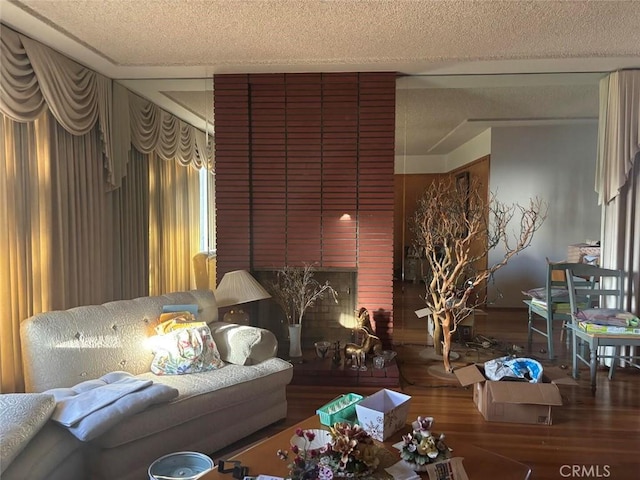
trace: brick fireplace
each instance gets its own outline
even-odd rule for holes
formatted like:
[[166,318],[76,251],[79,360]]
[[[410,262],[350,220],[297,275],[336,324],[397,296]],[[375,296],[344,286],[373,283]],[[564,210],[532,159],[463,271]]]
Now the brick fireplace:
[[[320,269],[313,274],[315,279],[322,283],[328,280],[330,284],[338,293],[338,303],[334,303],[331,298],[326,297],[315,305],[307,310],[303,319],[302,336],[302,344],[304,349],[312,349],[314,342],[324,340],[333,342],[340,341],[342,345],[353,340],[353,329],[355,325],[355,316],[357,292],[357,271],[347,269]],[[274,300],[260,301],[259,322],[261,327],[267,328],[276,334],[280,343],[287,345],[288,328],[281,309]],[[275,277],[275,270],[261,269],[254,271],[254,276],[262,285],[268,285]]]
[[[386,336],[392,333],[395,117],[395,73],[376,73],[214,75],[217,278],[232,270],[247,269],[258,277],[285,265],[296,266],[308,263],[317,265],[322,275],[331,275],[341,299],[337,308],[324,302],[308,312],[303,325],[303,344],[312,345],[315,340],[349,339],[352,325],[345,325],[358,307],[366,307],[380,322]],[[285,326],[274,320],[273,301],[259,302],[260,318],[281,338]]]

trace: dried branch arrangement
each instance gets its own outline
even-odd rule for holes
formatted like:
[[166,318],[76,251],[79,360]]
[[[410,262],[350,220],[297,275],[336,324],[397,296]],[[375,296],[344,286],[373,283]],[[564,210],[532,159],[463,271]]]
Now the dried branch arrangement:
[[[412,221],[412,228],[416,241],[415,247],[426,256],[427,272],[425,278],[426,288],[425,303],[432,313],[434,324],[434,345],[437,353],[443,356],[445,371],[452,372],[449,360],[452,335],[461,321],[472,313],[474,309],[485,302],[484,295],[478,295],[478,291],[484,291],[485,282],[498,270],[507,264],[509,260],[530,245],[534,235],[544,222],[547,212],[547,204],[538,198],[531,200],[528,206],[507,205],[497,200],[493,193],[487,202],[480,198],[478,178],[472,178],[468,188],[459,188],[451,177],[435,182],[427,188],[420,199]],[[485,263],[488,253],[502,245],[503,254],[499,261],[490,266]],[[510,224],[518,216],[519,227],[511,229]]]
[[324,284],[319,283],[314,277],[315,267],[310,264],[306,264],[302,267],[285,266],[277,272],[275,281],[269,285],[270,292],[283,311],[289,324],[301,324],[305,313],[307,309],[315,305],[316,301],[321,300],[326,296],[331,296],[336,303],[338,302],[337,297],[337,293],[327,280]]

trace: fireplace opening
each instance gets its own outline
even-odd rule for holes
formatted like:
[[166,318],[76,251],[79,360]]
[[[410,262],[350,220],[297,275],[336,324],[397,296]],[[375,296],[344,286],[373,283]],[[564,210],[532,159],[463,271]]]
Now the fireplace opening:
[[[328,281],[338,294],[336,304],[329,295],[307,310],[302,321],[302,349],[314,349],[314,342],[324,340],[332,342],[340,341],[341,346],[355,340],[355,336],[357,296],[357,271],[348,269],[326,268],[318,268],[314,273],[314,278],[321,283]],[[282,310],[273,298],[258,302],[257,315],[253,323],[274,333],[278,339],[281,353],[288,344],[288,324]],[[256,279],[267,288],[275,280],[277,269],[260,269],[252,272]]]

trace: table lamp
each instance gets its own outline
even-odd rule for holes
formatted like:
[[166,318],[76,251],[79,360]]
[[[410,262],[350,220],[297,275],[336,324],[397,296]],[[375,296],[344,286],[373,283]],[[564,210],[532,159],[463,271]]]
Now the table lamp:
[[[218,307],[224,307],[238,305],[264,299],[271,298],[269,293],[247,270],[237,270],[235,271],[227,272],[223,277],[214,293]],[[232,323],[249,324],[249,316],[242,308],[232,309],[224,315],[223,321]]]

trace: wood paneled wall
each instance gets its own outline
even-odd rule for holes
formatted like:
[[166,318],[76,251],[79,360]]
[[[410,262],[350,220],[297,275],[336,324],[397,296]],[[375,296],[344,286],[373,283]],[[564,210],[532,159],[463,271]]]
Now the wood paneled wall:
[[340,73],[336,74],[276,74],[214,75],[215,146],[217,229],[217,277],[236,269],[277,268],[282,266],[315,263],[322,268],[358,268],[357,305],[366,307],[386,322],[390,331],[392,322],[395,102],[395,73]]
[[463,172],[469,172],[470,176],[479,180],[482,190],[480,194],[482,198],[489,199],[489,178],[490,156],[484,156],[468,164],[444,174],[395,174],[395,226],[394,265],[397,277],[401,279],[404,247],[412,247],[414,239],[409,227],[417,206],[417,202],[430,184],[445,175],[453,175]]

